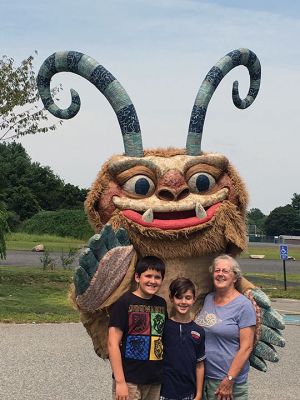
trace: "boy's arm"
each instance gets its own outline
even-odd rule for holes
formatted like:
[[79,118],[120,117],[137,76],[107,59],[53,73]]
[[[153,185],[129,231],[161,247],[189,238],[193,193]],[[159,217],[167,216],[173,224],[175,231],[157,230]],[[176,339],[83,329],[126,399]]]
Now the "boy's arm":
[[119,328],[115,327],[110,327],[108,333],[108,350],[109,358],[111,366],[116,383],[116,400],[129,400],[129,396],[127,383],[126,383],[122,364],[122,360],[121,356],[120,345],[123,333]]
[[197,363],[196,368],[196,395],[194,399],[195,400],[202,400],[202,396],[204,379],[204,363],[205,362],[201,361]]

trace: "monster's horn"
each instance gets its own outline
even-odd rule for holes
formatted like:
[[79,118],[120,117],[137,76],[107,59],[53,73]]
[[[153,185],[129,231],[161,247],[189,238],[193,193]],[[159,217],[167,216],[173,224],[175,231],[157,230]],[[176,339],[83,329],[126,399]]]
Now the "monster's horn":
[[242,48],[230,52],[213,66],[202,83],[195,100],[190,120],[189,129],[186,146],[187,155],[197,155],[201,154],[201,142],[203,129],[207,108],[210,100],[214,92],[225,75],[234,68],[240,65],[244,65],[248,69],[250,77],[250,86],[247,97],[243,100],[240,98],[238,88],[238,81],[233,82],[232,97],[234,103],[237,108],[244,109],[250,106],[255,99],[258,93],[260,85],[261,71],[260,63],[256,55],[251,50]]
[[114,76],[95,60],[87,55],[73,51],[55,52],[45,60],[40,69],[37,78],[37,84],[40,96],[46,109],[58,118],[69,119],[75,116],[80,108],[80,99],[78,94],[75,90],[71,89],[72,104],[66,109],[60,109],[53,101],[50,91],[50,80],[57,72],[72,72],[85,78],[95,85],[111,104],[117,116],[123,137],[125,152],[127,156],[144,157],[141,134],[139,123],[135,108],[125,90]]

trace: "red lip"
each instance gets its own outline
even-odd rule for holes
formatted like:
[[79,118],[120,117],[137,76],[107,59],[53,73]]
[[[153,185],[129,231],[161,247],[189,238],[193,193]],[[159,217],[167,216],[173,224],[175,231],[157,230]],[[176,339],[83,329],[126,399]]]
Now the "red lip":
[[[202,219],[196,218],[194,211],[180,212],[158,213],[154,213],[154,218],[152,222],[145,222],[142,218],[141,214],[133,210],[128,209],[121,212],[126,218],[140,225],[147,227],[158,228],[164,230],[176,230],[195,226],[200,225],[210,220],[214,215],[221,203],[217,203],[210,207],[206,210],[207,216]],[[189,215],[194,214],[193,217]]]

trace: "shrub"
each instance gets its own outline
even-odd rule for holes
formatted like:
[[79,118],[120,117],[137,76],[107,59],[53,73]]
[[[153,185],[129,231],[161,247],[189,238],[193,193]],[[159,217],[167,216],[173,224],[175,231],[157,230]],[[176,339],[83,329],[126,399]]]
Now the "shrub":
[[44,270],[51,269],[49,270],[54,270],[56,267],[55,260],[51,257],[50,253],[46,248],[45,250],[41,257],[40,256],[40,260],[42,264],[42,269]]
[[32,234],[48,234],[66,237],[71,237],[85,240],[94,234],[94,233],[88,222],[87,218],[83,210],[60,210],[58,211],[43,211],[36,214],[28,220],[25,221],[22,226],[22,231]]
[[78,250],[74,248],[69,248],[69,250],[67,254],[66,255],[62,249],[60,259],[61,260],[61,264],[62,268],[66,270],[68,269],[72,269],[72,265],[75,261],[78,253]]

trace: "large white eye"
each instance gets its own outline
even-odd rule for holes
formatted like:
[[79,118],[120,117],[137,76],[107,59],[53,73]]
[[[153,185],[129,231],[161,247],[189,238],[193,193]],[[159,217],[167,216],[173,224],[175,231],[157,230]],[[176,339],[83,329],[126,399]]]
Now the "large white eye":
[[199,172],[192,175],[188,182],[188,184],[192,192],[200,193],[205,192],[209,190],[214,186],[216,182],[214,177],[211,175],[207,173],[203,172]]
[[144,175],[137,175],[133,177],[126,181],[122,188],[126,191],[133,194],[147,196],[145,195],[150,195],[154,192],[155,188],[155,186],[153,182],[148,176]]

